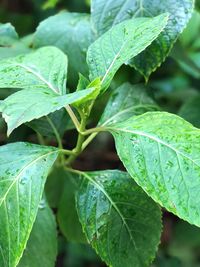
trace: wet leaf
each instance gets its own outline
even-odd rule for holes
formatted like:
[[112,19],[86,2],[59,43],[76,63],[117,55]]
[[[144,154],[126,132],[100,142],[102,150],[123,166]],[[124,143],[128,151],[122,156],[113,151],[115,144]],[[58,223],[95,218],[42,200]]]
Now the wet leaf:
[[161,230],[161,215],[159,207],[138,187],[128,174],[124,172],[107,170],[96,172],[82,173],[82,181],[81,186],[77,194],[77,205],[79,217],[85,233],[89,242],[95,249],[102,259],[106,262],[108,266],[122,267],[128,267],[132,266],[136,267],[145,266],[149,266],[155,255],[159,241]]
[[0,260],[0,266],[4,267],[17,265],[21,257],[24,250],[35,220],[42,195],[46,178],[52,166],[58,155],[58,150],[54,148],[18,142],[6,145],[0,147],[0,167],[1,171],[0,186]]
[[41,266],[48,267],[55,267],[55,262],[57,254],[57,232],[55,219],[53,214],[51,210],[48,206],[44,199],[40,205],[38,213],[31,232],[26,248],[22,257],[17,267],[37,267]]
[[118,155],[129,173],[132,177],[146,192],[150,196],[158,203],[169,211],[192,224],[200,227],[200,215],[198,198],[200,191],[200,145],[199,141],[200,135],[200,130],[194,127],[189,123],[177,116],[169,113],[161,112],[150,112],[140,116],[131,118],[125,122],[109,126],[109,129],[114,136]]

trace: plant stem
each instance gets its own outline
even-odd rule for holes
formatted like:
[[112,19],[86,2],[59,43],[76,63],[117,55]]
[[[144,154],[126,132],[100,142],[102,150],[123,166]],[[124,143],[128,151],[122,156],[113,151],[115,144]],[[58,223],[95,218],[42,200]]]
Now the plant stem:
[[93,139],[97,136],[98,132],[94,132],[96,133],[92,133],[85,141],[82,146],[82,150],[83,150],[91,143]]
[[87,135],[94,133],[96,133],[104,131],[104,128],[102,127],[95,127],[97,128],[93,128],[83,131],[81,131],[82,135],[86,136]]
[[74,150],[73,149],[74,154],[69,157],[66,162],[67,165],[71,165],[72,163],[82,151],[82,145],[85,139],[85,137],[83,133],[84,133],[86,125],[86,120],[83,115],[82,117],[81,122],[81,124],[79,130],[80,130],[79,133],[76,146]]
[[64,108],[66,109],[68,113],[76,128],[79,133],[80,130],[80,124],[76,116],[73,111],[69,105],[68,105]]
[[61,149],[59,151],[64,154],[67,155],[69,155],[70,156],[75,154],[75,152],[71,150]]
[[59,134],[55,126],[51,120],[50,120],[48,116],[46,116],[46,118],[48,122],[52,128],[56,138],[58,145],[60,149],[63,149],[62,142]]
[[37,132],[37,134],[36,132],[38,140],[41,145],[46,145],[45,141],[42,135]]

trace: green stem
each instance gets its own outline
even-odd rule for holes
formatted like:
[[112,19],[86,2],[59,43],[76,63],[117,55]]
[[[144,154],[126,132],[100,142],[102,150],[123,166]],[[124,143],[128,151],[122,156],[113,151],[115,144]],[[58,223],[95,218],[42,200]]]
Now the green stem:
[[71,165],[73,162],[78,156],[82,151],[82,145],[85,139],[85,137],[83,133],[85,132],[86,122],[86,120],[83,115],[81,122],[80,128],[78,129],[80,129],[78,137],[76,146],[74,150],[73,149],[74,154],[69,157],[66,162],[67,165]]
[[62,142],[59,134],[55,126],[51,120],[50,120],[48,116],[46,116],[46,118],[48,122],[52,128],[56,138],[58,145],[60,149],[63,149]]
[[70,156],[75,154],[75,152],[71,150],[62,149],[58,150],[63,154],[68,155]]
[[94,127],[96,128],[92,128],[84,131],[81,131],[82,135],[86,136],[87,135],[91,135],[89,134],[101,132],[105,130],[105,128],[101,127]]
[[70,117],[76,128],[79,133],[80,129],[80,124],[76,116],[70,106],[69,105],[64,108],[67,110],[67,111]]
[[41,145],[46,145],[45,140],[42,135],[37,132],[37,136],[38,140]]
[[82,150],[83,150],[91,143],[93,139],[97,136],[98,132],[94,132],[96,133],[92,133],[85,141],[82,146]]

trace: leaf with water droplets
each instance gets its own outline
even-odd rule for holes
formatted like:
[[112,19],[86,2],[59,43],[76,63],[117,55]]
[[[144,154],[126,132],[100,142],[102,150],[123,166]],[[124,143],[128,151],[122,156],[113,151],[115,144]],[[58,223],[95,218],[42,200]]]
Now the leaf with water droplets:
[[24,250],[37,214],[38,208],[42,195],[46,178],[52,166],[58,155],[58,150],[52,147],[47,147],[25,143],[14,143],[6,145],[0,147],[0,168],[1,172],[0,185],[0,260],[0,266],[5,267],[16,266],[20,259]]
[[148,111],[158,110],[158,107],[153,100],[148,94],[146,89],[144,85],[133,85],[127,82],[118,87],[117,89],[113,90],[99,122],[99,125],[103,126],[123,121],[135,115],[139,115]]
[[66,79],[68,62],[66,56],[63,52],[58,49],[54,47],[44,47],[32,53],[1,61],[0,64],[0,88],[8,88],[31,89],[35,89],[39,90],[42,88],[47,88],[52,91],[59,94],[66,94]]
[[108,129],[114,136],[118,155],[129,173],[138,184],[157,202],[169,211],[192,224],[200,227],[200,214],[199,205],[200,183],[200,130],[195,127],[181,118],[175,115],[163,112],[150,112],[143,115],[131,118],[127,121],[109,126]]
[[77,193],[77,207],[80,220],[88,240],[100,256],[109,266],[122,267],[128,267],[132,266],[136,267],[147,266],[151,263],[155,255],[160,238],[161,228],[161,214],[160,209],[131,178],[127,173],[113,170],[111,171],[107,170],[105,171],[81,173],[82,182],[79,190]]
[[194,0],[163,0],[159,1],[155,0],[126,0],[128,1],[120,0],[113,0],[109,1],[105,0],[92,0],[91,10],[92,16],[92,23],[98,35],[101,35],[115,25],[125,20],[135,17],[153,17],[166,12],[169,12],[169,20],[164,30],[154,42],[143,52],[134,58],[130,63],[133,66],[141,73],[142,73],[147,80],[152,72],[158,68],[168,55],[175,42],[180,34],[186,26],[193,12]]
[[32,121],[32,120],[40,118],[63,108],[70,104],[77,103],[75,102],[80,101],[83,106],[88,96],[93,95],[95,88],[86,89],[69,94],[64,95],[60,95],[52,91],[47,88],[43,88],[37,89],[31,88],[33,89],[23,90],[19,91],[13,94],[0,103],[0,111],[8,126],[7,134],[10,135],[13,130],[24,123]]
[[39,207],[38,213],[31,232],[26,248],[22,257],[17,267],[55,267],[55,263],[57,254],[57,235],[56,222],[53,214],[47,203],[43,199],[44,203],[42,203],[43,207]]
[[109,86],[112,79],[117,71],[123,64],[143,51],[147,47],[155,40],[166,25],[169,16],[165,13],[153,18],[134,18],[123,22],[113,27],[107,32],[98,39],[89,47],[87,55],[87,60],[89,68],[90,74],[91,81],[97,77],[102,77],[102,91],[105,91]]

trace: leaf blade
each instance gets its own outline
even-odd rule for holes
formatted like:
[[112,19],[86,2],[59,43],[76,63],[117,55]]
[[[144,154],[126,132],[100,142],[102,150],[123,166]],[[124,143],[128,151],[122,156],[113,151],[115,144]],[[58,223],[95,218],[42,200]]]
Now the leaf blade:
[[[161,229],[160,212],[159,208],[153,202],[149,204],[149,199],[139,187],[134,184],[126,173],[118,171],[107,171],[83,173],[81,186],[77,196],[77,205],[79,217],[88,240],[92,245],[104,261],[110,266],[123,266],[127,267],[134,264],[134,266],[148,266],[152,259],[159,241],[160,229]],[[151,245],[141,253],[140,249],[144,248],[143,242],[149,238]],[[139,208],[141,203],[142,200],[142,205],[146,212],[147,216],[145,218],[143,211],[139,211],[134,203],[137,203]],[[146,225],[146,234],[144,239],[140,229],[143,225]],[[155,215],[149,218],[148,215],[148,208],[150,213]],[[157,228],[152,227],[156,221]],[[154,236],[150,238],[152,231]],[[141,223],[141,219],[141,214],[143,219]]]
[[163,1],[157,2],[156,0],[150,1],[151,0],[139,1],[133,0],[122,1],[124,0],[109,1],[93,0],[91,6],[92,20],[93,26],[99,35],[102,34],[113,26],[125,20],[135,17],[153,17],[166,12],[170,14],[167,25],[164,30],[154,42],[140,54],[130,61],[130,65],[140,72],[145,78],[147,80],[152,72],[156,70],[165,60],[178,37],[186,26],[191,17],[194,6],[194,0]]
[[22,257],[17,267],[30,267],[28,266],[35,267],[41,266],[50,267],[54,267],[56,259],[57,251],[57,235],[56,224],[54,216],[51,210],[45,201],[46,200],[42,200],[41,206],[38,211],[37,216],[32,229],[26,248]]
[[52,45],[57,47],[61,49],[64,53],[68,55],[69,61],[69,70],[70,80],[77,78],[75,73],[79,73],[80,72],[85,75],[88,75],[88,70],[86,62],[86,52],[89,46],[93,41],[93,36],[91,27],[90,22],[90,16],[87,14],[77,13],[63,12],[47,19],[40,23],[34,35],[34,45],[36,48],[48,45]]
[[121,66],[123,64],[140,53],[155,40],[165,26],[167,22],[168,16],[167,14],[163,14],[152,19],[146,18],[141,18],[131,19],[123,22],[115,26],[103,35],[89,47],[87,55],[87,62],[89,67],[90,73],[90,79],[92,80],[98,77],[102,77],[102,91],[104,91],[108,88],[111,81],[113,77],[116,72]]
[[1,165],[0,194],[0,213],[1,217],[0,226],[0,241],[1,247],[0,260],[1,266],[16,266],[23,252],[34,222],[42,195],[45,181],[49,171],[58,155],[58,150],[50,147],[43,147],[26,143],[14,143],[0,147],[0,153]]
[[199,206],[196,201],[196,197],[198,194],[200,180],[199,179],[199,153],[200,149],[198,141],[200,131],[187,122],[175,115],[163,112],[151,112],[140,116],[112,126],[111,132],[114,136],[116,142],[117,152],[129,173],[133,178],[145,191],[149,195],[157,202],[171,212],[192,224],[199,226],[200,222]]
[[139,115],[148,111],[157,110],[158,108],[153,100],[148,95],[145,86],[139,84],[137,85],[133,85],[127,82],[123,84],[113,91],[110,96],[109,100],[99,121],[99,125],[103,126],[115,123],[121,122],[135,115]]
[[68,61],[66,56],[58,49],[54,47],[47,47],[41,48],[34,52],[29,54],[6,60],[2,60],[0,64],[0,88],[8,88],[31,89],[38,88],[38,89],[46,87],[56,93],[61,94],[66,94],[66,80]]
[[[5,120],[8,126],[7,135],[8,133],[8,137],[12,132],[16,128],[24,123],[32,121],[32,120],[40,118],[63,108],[70,104],[76,103],[78,100],[82,103],[87,100],[86,98],[93,94],[95,88],[86,89],[80,91],[65,95],[59,95],[49,90],[49,88],[41,88],[38,90],[34,89],[22,90],[15,93],[10,96],[0,103],[0,112],[2,112],[2,116]],[[29,98],[29,101],[25,100]]]

